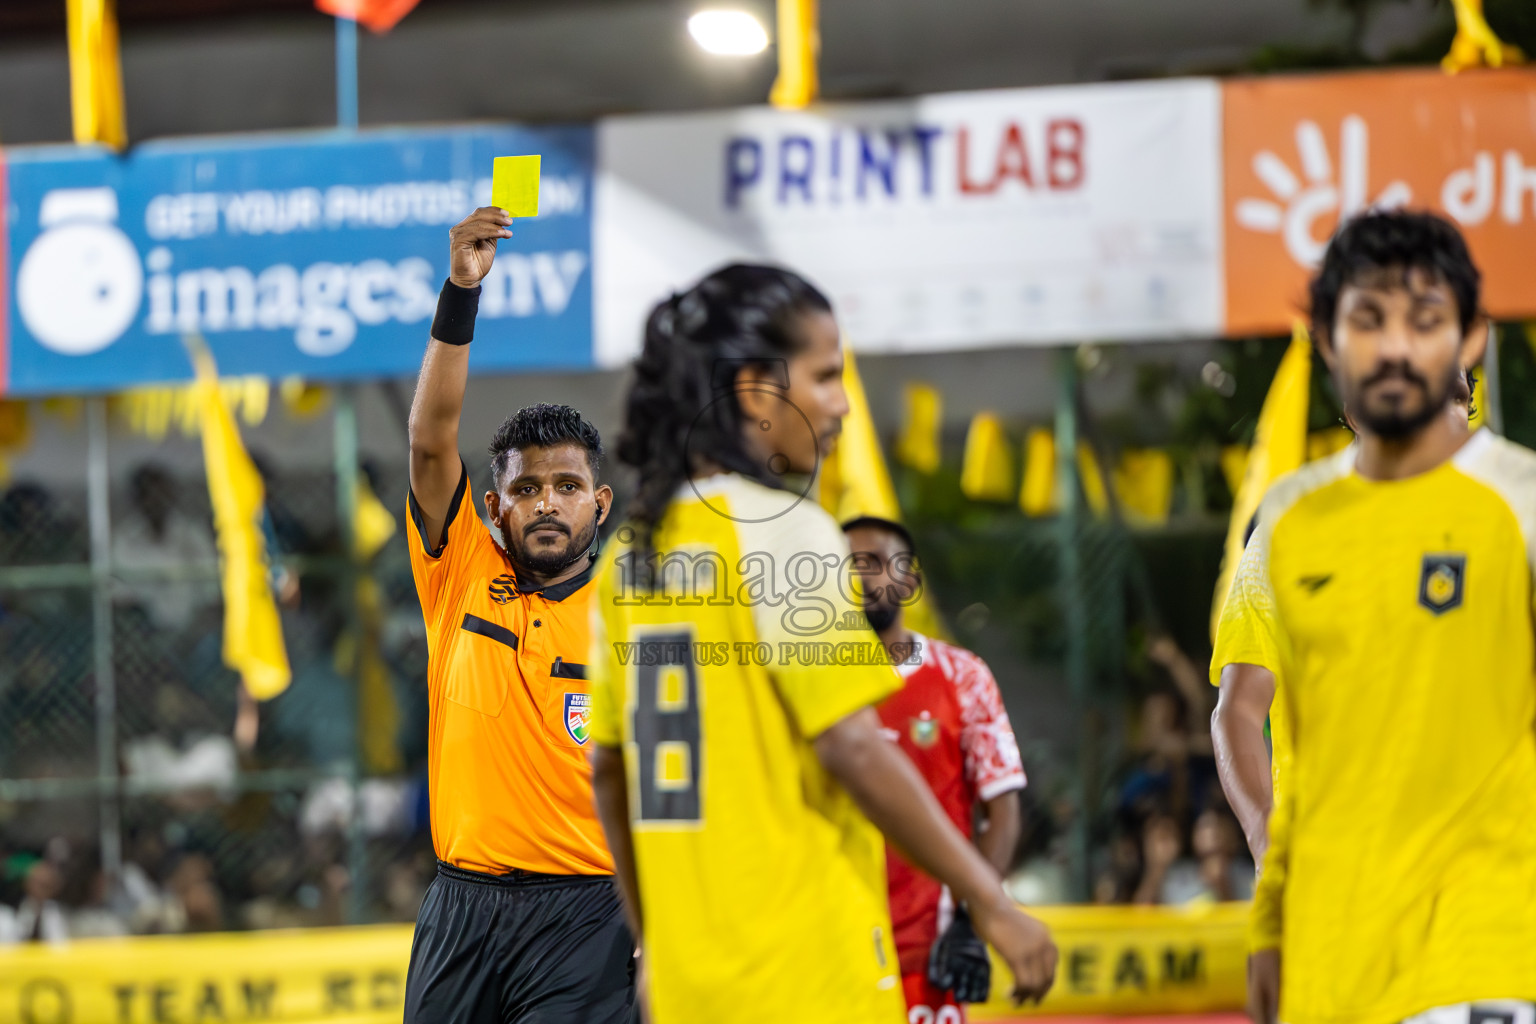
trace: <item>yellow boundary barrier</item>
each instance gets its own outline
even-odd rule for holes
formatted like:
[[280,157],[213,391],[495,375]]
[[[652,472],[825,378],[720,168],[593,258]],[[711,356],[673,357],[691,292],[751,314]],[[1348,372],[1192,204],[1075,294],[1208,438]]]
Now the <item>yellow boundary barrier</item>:
[[1040,1006],[1017,1011],[1006,1001],[1008,973],[994,957],[992,1001],[968,1012],[977,1021],[1038,1015],[1088,1015],[1215,1012],[1242,1009],[1246,991],[1246,931],[1248,903],[1199,905],[1190,908],[1069,906],[1032,908],[1032,912],[1051,926],[1060,954],[1055,986]]
[[[196,1024],[252,1021],[381,1024],[400,1021],[412,929],[407,924],[350,928],[86,940],[62,947],[30,946],[0,949],[0,1024]],[[1055,989],[1034,1014],[1187,1013],[1236,1009],[1243,1003],[1246,904],[1227,904],[1190,908],[1055,907],[1034,909],[1054,930],[1062,955]],[[976,1021],[1020,1016],[1003,1000],[1005,971],[996,968],[993,1002],[971,1010]]]

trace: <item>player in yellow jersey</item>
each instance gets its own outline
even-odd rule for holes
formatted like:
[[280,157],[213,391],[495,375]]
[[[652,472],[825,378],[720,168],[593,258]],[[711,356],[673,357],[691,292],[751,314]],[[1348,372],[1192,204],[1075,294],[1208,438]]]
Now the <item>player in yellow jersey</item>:
[[[1212,716],[1212,738],[1220,781],[1225,794],[1243,830],[1255,865],[1262,865],[1268,844],[1268,819],[1273,805],[1274,789],[1280,785],[1264,726],[1284,732],[1285,723],[1271,720],[1274,713],[1275,683],[1273,673],[1256,665],[1234,664],[1225,666],[1212,682],[1220,687],[1218,702]],[[1454,381],[1447,413],[1454,429],[1466,432],[1475,409],[1473,402],[1477,377],[1470,368]],[[1336,459],[1353,460],[1352,448],[1333,455]],[[1257,527],[1257,513],[1247,527],[1246,542]]]
[[640,471],[629,519],[599,561],[591,658],[594,791],[632,927],[639,934],[652,1016],[656,1024],[794,1021],[803,1024],[903,1024],[906,1017],[887,904],[881,831],[970,906],[974,923],[1014,971],[1016,997],[1043,997],[1054,977],[1056,950],[1044,925],[1013,907],[994,870],[952,824],[908,759],[882,736],[874,706],[902,684],[850,589],[848,542],[834,520],[805,495],[847,412],[838,328],[825,297],[790,271],[737,264],[714,273],[651,313],[630,394],[617,457]]
[[1266,498],[1221,616],[1212,673],[1259,669],[1270,673],[1288,728],[1274,732],[1280,778],[1251,928],[1250,1011],[1259,1023],[1314,1024],[1446,1024],[1530,1020],[1536,1006],[1536,665],[1531,581],[1536,534],[1536,455],[1482,430],[1470,435],[1445,410],[1462,367],[1482,358],[1487,326],[1478,314],[1479,275],[1456,228],[1431,213],[1379,212],[1349,222],[1331,242],[1311,289],[1314,337],[1359,435],[1357,448],[1276,481]]

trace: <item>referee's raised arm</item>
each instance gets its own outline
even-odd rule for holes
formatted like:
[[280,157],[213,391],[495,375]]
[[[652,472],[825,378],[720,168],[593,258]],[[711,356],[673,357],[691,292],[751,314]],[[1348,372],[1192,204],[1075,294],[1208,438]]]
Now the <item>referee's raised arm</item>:
[[462,472],[458,447],[458,427],[467,379],[468,345],[471,341],[481,282],[493,264],[497,239],[511,237],[512,217],[497,207],[482,207],[450,230],[450,274],[441,292],[431,336],[419,376],[409,418],[410,485],[423,518],[425,538],[430,547],[441,543],[444,526]]

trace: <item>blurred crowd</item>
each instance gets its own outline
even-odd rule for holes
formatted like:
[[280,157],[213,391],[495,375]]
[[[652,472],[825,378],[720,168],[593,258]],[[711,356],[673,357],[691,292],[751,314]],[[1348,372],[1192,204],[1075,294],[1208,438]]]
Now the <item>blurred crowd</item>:
[[[268,538],[293,680],[287,691],[257,708],[221,661],[222,615],[207,494],[158,463],[134,468],[112,503],[112,653],[122,825],[122,873],[110,886],[101,861],[95,789],[99,764],[92,598],[83,498],[22,481],[0,494],[0,566],[73,567],[75,574],[0,589],[0,777],[35,787],[14,800],[0,793],[0,943],[91,936],[335,924],[359,920],[411,920],[435,868],[427,824],[425,792],[425,640],[403,545],[387,545],[367,567],[381,610],[364,637],[381,678],[395,741],[382,744],[387,769],[352,786],[359,758],[359,692],[352,664],[363,628],[347,595],[332,479],[276,475],[258,458],[267,482]],[[403,481],[372,478],[372,489],[392,497],[404,493]]]
[[[1256,869],[1217,776],[1209,727],[1217,691],[1207,683],[1205,672],[1167,636],[1154,636],[1145,643],[1145,654],[1161,683],[1140,697],[1132,731],[1105,795],[1110,803],[1096,817],[1108,824],[1096,830],[1091,866],[1092,900],[1099,904],[1178,906],[1251,899]],[[1009,891],[1023,903],[1044,904],[1070,902],[1068,827],[1079,812],[1072,794],[1051,799],[1026,791],[1026,828],[1017,868],[1008,880]]]

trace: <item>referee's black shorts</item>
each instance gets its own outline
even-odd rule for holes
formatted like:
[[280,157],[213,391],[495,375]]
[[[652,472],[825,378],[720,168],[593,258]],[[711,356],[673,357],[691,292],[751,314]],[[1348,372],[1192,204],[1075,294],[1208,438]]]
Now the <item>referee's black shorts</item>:
[[639,1019],[633,995],[634,944],[611,876],[564,876],[520,872],[504,876],[484,875],[439,863],[438,874],[429,887],[418,916],[406,984],[404,1024],[628,1024]]

